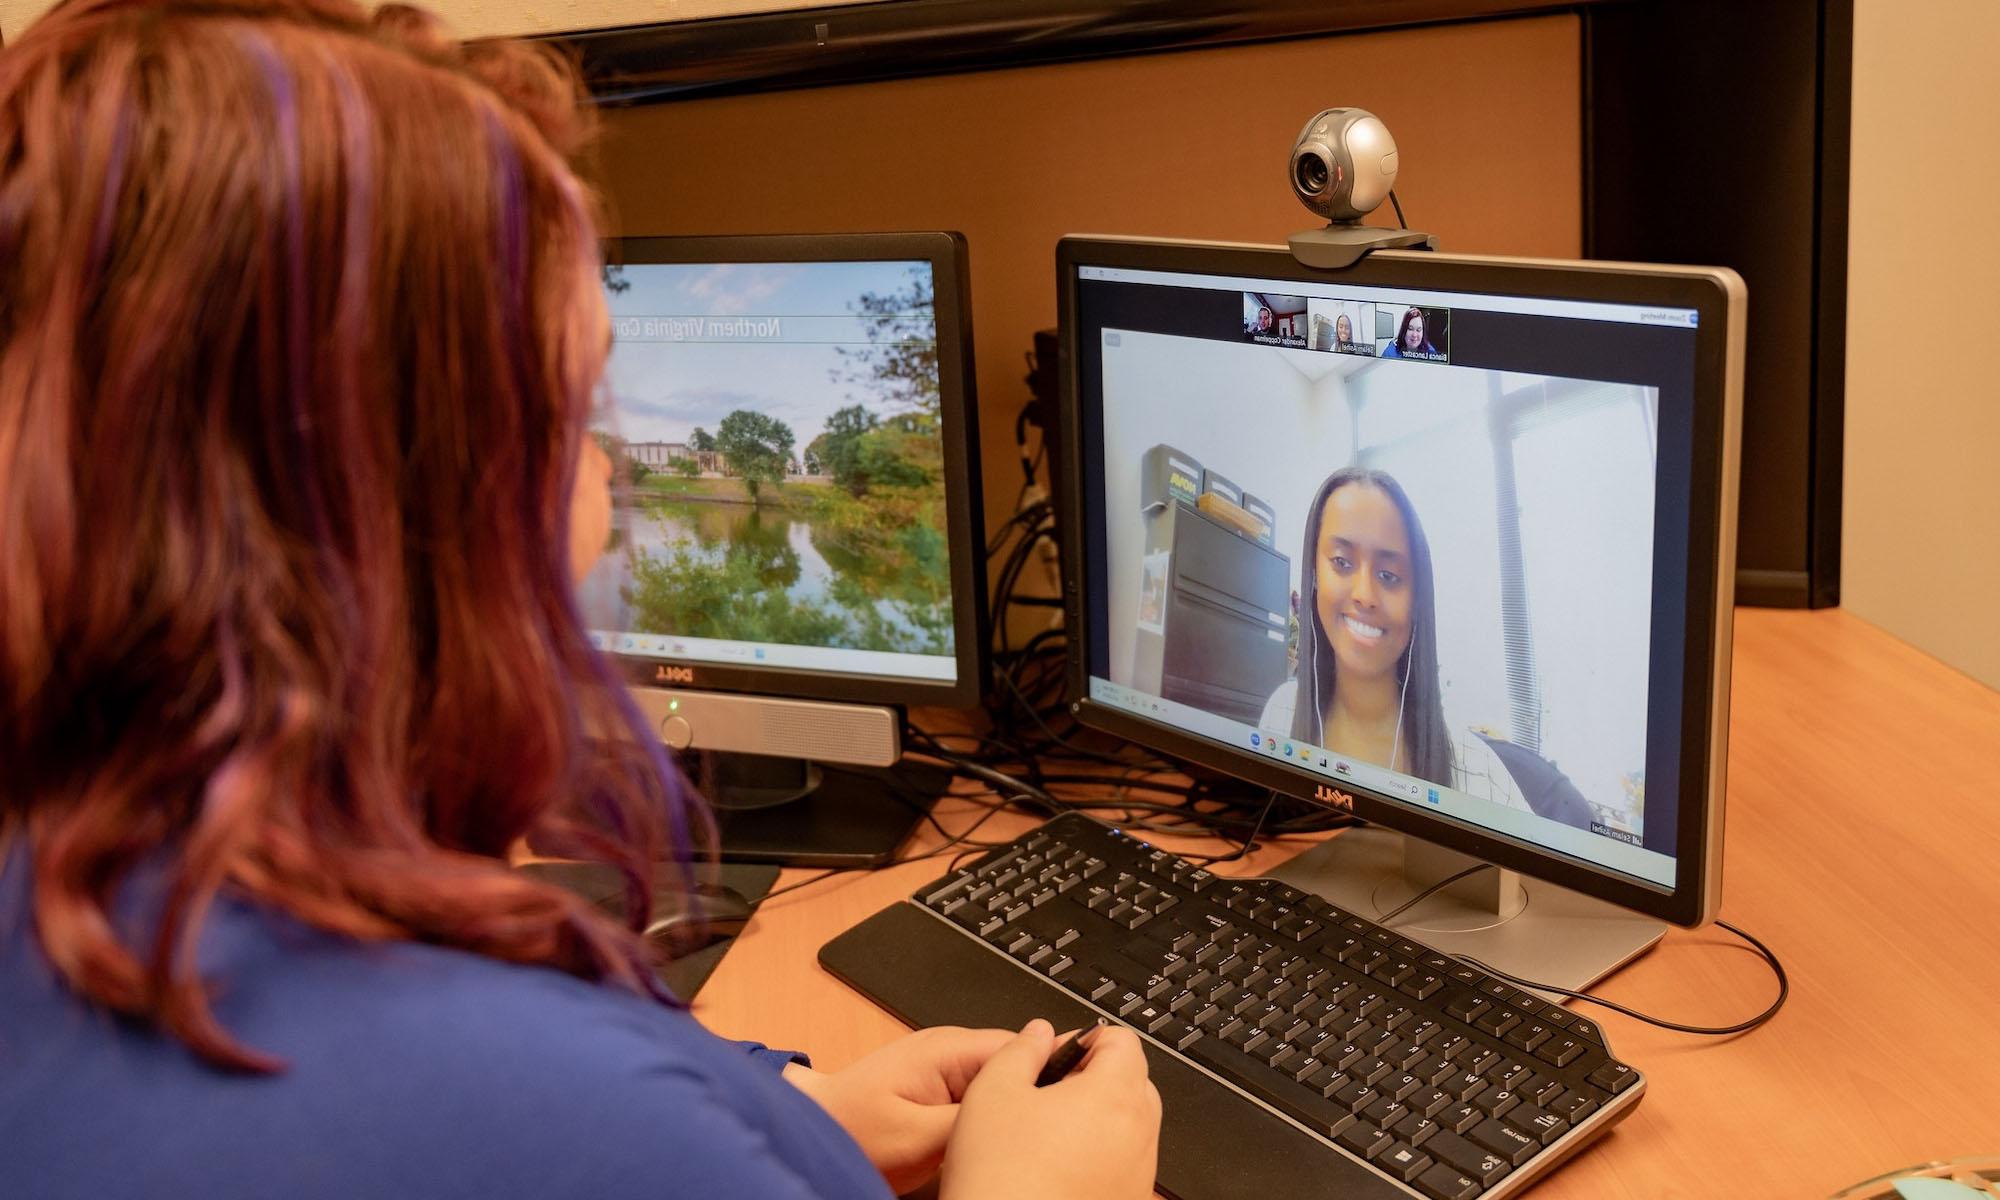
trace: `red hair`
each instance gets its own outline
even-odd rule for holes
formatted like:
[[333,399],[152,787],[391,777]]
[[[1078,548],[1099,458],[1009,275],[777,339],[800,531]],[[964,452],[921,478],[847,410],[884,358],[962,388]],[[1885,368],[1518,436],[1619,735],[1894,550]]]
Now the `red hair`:
[[[515,45],[453,46],[419,10],[391,5],[370,19],[343,0],[70,0],[0,53],[0,764],[0,825],[33,876],[33,925],[49,962],[85,998],[156,1023],[215,1064],[274,1070],[276,1061],[234,1042],[213,1018],[192,952],[206,912],[225,887],[341,935],[425,941],[640,988],[648,976],[645,944],[567,895],[506,870],[503,858],[520,839],[626,868],[635,923],[643,918],[645,869],[666,851],[688,847],[691,808],[672,769],[583,633],[568,578],[568,516],[574,473],[606,347],[592,202],[565,162],[587,136],[574,75],[554,55]],[[142,864],[164,880],[141,937],[110,916],[120,885]]]

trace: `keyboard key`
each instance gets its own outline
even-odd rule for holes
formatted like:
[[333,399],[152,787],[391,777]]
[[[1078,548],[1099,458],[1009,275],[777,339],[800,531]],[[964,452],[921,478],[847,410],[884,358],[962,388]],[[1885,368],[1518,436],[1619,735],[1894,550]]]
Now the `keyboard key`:
[[1362,1108],[1356,1115],[1368,1122],[1385,1129],[1399,1121],[1409,1112],[1408,1107],[1400,1101],[1385,1095],[1378,1095],[1377,1098]]
[[1271,1039],[1267,1033],[1246,1022],[1239,1022],[1234,1028],[1226,1031],[1222,1036],[1222,1040],[1229,1045],[1246,1053],[1255,1047]]
[[1247,1092],[1258,1097],[1321,1136],[1334,1137],[1354,1123],[1354,1119],[1346,1109],[1332,1103],[1305,1087],[1278,1079],[1260,1064],[1206,1041],[1196,1045],[1189,1053],[1191,1059]]
[[1444,979],[1431,971],[1418,971],[1397,985],[1400,990],[1420,1000],[1427,1000],[1444,989]]
[[1477,1073],[1468,1071],[1459,1071],[1436,1083],[1439,1088],[1460,1099],[1465,1099],[1488,1087],[1486,1079]]
[[1335,1093],[1332,1099],[1344,1108],[1350,1111],[1359,1110],[1376,1099],[1378,1094],[1374,1088],[1359,1081],[1355,1080]]
[[1420,1147],[1431,1136],[1438,1131],[1439,1127],[1435,1121],[1412,1110],[1389,1131],[1392,1135],[1413,1146]]
[[1469,1023],[1492,1007],[1489,1001],[1478,995],[1468,993],[1455,998],[1446,1006],[1447,1014],[1461,1021]]
[[1631,1067],[1615,1062],[1607,1062],[1594,1070],[1586,1077],[1588,1081],[1614,1094],[1617,1094],[1637,1083],[1637,1074]]
[[1406,1072],[1386,1077],[1376,1085],[1385,1093],[1399,1100],[1426,1090],[1425,1082],[1412,1075]]
[[1597,1101],[1578,1092],[1566,1090],[1559,1095],[1542,1103],[1544,1108],[1574,1125],[1579,1124],[1597,1111],[1600,1106]]
[[1551,1113],[1528,1103],[1522,1103],[1506,1114],[1506,1123],[1510,1126],[1535,1135],[1543,1145],[1551,1144],[1569,1130],[1569,1123]]
[[1472,1105],[1465,1103],[1450,1105],[1432,1115],[1440,1126],[1455,1133],[1462,1133],[1486,1119],[1486,1115]]
[[1424,1171],[1413,1183],[1425,1195],[1437,1200],[1472,1200],[1483,1190],[1478,1181],[1446,1165],[1436,1164]]
[[1584,1053],[1584,1045],[1575,1038],[1566,1036],[1557,1036],[1539,1046],[1533,1051],[1537,1056],[1558,1067],[1566,1067]]
[[1376,1164],[1394,1177],[1407,1182],[1416,1178],[1431,1166],[1433,1161],[1428,1155],[1405,1143],[1394,1141],[1377,1152],[1375,1158]]
[[1267,1064],[1275,1070],[1281,1071],[1294,1059],[1300,1057],[1299,1052],[1289,1043],[1275,1037],[1251,1049],[1252,1057]]
[[1474,1020],[1475,1027],[1485,1032],[1496,1035],[1503,1035],[1522,1021],[1520,1014],[1512,1009],[1502,1008],[1493,1008],[1483,1013]]
[[1434,1158],[1472,1177],[1481,1187],[1489,1187],[1511,1171],[1512,1165],[1508,1158],[1476,1144],[1455,1133],[1440,1131],[1426,1142],[1424,1150]]
[[1489,1119],[1474,1127],[1467,1136],[1475,1143],[1507,1159],[1511,1166],[1519,1166],[1533,1156],[1540,1148],[1539,1139],[1498,1120]]
[[1380,1129],[1361,1121],[1355,1121],[1337,1136],[1337,1142],[1365,1160],[1372,1158],[1377,1151],[1389,1145],[1392,1139]]
[[1536,1020],[1527,1020],[1505,1034],[1503,1039],[1507,1044],[1522,1050],[1531,1052],[1551,1038],[1552,1029],[1544,1023]]
[[1490,1117],[1497,1117],[1506,1113],[1520,1102],[1518,1095],[1511,1090],[1495,1085],[1488,1088],[1472,1097],[1470,1101],[1475,1107]]
[[1376,1057],[1367,1057],[1346,1067],[1346,1072],[1358,1080],[1371,1085],[1391,1074],[1391,1069],[1388,1064]]

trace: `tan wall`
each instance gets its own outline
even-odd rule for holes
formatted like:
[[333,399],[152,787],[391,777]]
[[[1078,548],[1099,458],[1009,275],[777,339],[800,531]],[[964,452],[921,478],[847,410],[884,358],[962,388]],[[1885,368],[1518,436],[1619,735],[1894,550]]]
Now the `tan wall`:
[[[1289,145],[1307,116],[1334,102],[1368,107],[1386,119],[1402,148],[1401,196],[1410,219],[1457,251],[1572,256],[1581,248],[1580,30],[1575,16],[1561,15],[642,107],[611,113],[601,158],[603,186],[624,233],[651,234],[949,228],[969,237],[988,520],[1003,519],[1021,480],[1012,437],[1033,330],[1054,325],[1053,244],[1065,232],[1097,232],[1274,242],[1313,219],[1291,196],[1284,169]],[[511,0],[451,0],[438,6],[468,34],[513,32],[669,14],[790,5],[787,0],[564,3],[559,12],[588,11],[587,19],[551,18],[558,6]],[[0,0],[0,27],[15,31],[42,0]]]
[[1994,66],[2000,55],[2000,5],[1988,0],[1858,0],[1855,6],[1849,331],[1841,599],[1845,607],[1989,685],[2000,688],[2000,381],[1992,330],[2000,305],[2000,93]]
[[988,521],[1003,518],[1021,480],[1011,436],[1033,331],[1055,324],[1053,245],[1064,232],[1102,232],[1276,242],[1313,219],[1290,195],[1285,168],[1290,144],[1307,116],[1335,101],[1370,107],[1388,122],[1402,149],[1401,195],[1409,218],[1461,251],[1575,256],[1580,246],[1579,29],[1566,15],[645,107],[613,114],[603,155],[605,187],[624,233],[661,234],[951,228],[969,238]]

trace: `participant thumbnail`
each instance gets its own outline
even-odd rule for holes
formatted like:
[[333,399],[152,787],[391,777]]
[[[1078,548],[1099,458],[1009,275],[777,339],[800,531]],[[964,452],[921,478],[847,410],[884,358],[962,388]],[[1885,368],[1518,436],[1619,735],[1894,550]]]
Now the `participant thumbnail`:
[[1244,304],[1243,333],[1246,340],[1257,344],[1301,348],[1307,345],[1305,326],[1308,301],[1303,297],[1279,295],[1246,291],[1243,295]]
[[1309,301],[1309,348],[1318,351],[1365,355],[1375,355],[1376,310],[1374,304],[1358,301],[1314,298]]
[[1393,304],[1376,306],[1374,332],[1377,357],[1444,363],[1450,361],[1450,310],[1443,307]]

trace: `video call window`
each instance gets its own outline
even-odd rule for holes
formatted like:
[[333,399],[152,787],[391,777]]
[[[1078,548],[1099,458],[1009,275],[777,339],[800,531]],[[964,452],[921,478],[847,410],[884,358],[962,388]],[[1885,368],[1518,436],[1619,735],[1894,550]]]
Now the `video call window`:
[[1371,302],[1333,299],[1311,298],[1308,303],[1309,348],[1313,350],[1372,356],[1376,353],[1376,306]]
[[1306,329],[1308,301],[1303,297],[1253,292],[1244,292],[1243,333],[1246,340],[1255,344],[1301,348],[1307,345]]
[[[1328,372],[1322,358],[1266,355],[1239,344],[1121,330],[1104,338],[1103,389],[1110,681],[1416,780],[1435,802],[1440,789],[1634,845],[1644,839],[1656,388],[1467,368],[1411,372],[1362,358]],[[1172,481],[1217,473],[1258,498],[1268,537],[1251,537],[1234,505]]]
[[1383,358],[1442,363],[1450,361],[1450,309],[1412,304],[1376,305],[1374,328],[1376,355]]

